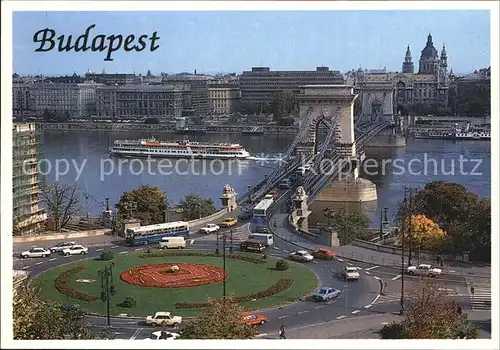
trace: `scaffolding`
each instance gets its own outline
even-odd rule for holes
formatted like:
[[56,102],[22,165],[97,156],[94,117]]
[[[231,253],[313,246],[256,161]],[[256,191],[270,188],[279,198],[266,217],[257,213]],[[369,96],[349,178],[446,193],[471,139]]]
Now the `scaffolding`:
[[42,228],[46,220],[46,215],[44,211],[39,205],[39,194],[43,179],[40,174],[39,164],[39,160],[43,158],[43,153],[41,147],[43,143],[43,133],[40,129],[36,129],[35,124],[31,123],[15,123],[13,126],[13,184],[13,220],[14,224],[13,231],[13,235],[24,235],[39,232]]

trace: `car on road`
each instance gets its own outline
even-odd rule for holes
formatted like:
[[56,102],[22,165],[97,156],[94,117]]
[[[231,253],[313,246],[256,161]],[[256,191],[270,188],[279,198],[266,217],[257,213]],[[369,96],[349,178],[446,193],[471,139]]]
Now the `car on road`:
[[266,248],[266,247],[263,243],[259,242],[251,241],[244,241],[240,243],[240,249],[241,251],[260,252],[264,251]]
[[314,258],[325,260],[332,260],[335,258],[336,254],[328,249],[320,248],[321,249],[316,249],[311,252]]
[[82,254],[80,255],[87,254],[88,254],[88,248],[83,246],[84,245],[74,245],[69,248],[65,249],[62,251],[63,255],[67,256],[71,255],[75,255]]
[[151,338],[147,338],[144,340],[174,340],[180,337],[180,335],[179,333],[175,333],[164,331],[155,331],[157,332],[153,332],[152,331]]
[[264,226],[258,226],[256,227],[255,228],[255,233],[270,233],[270,231],[268,227]]
[[50,248],[50,251],[53,253],[60,252],[73,246],[76,245],[76,242],[61,242]]
[[299,250],[289,254],[289,256],[292,260],[308,262],[313,260],[315,258],[307,251],[303,250]]
[[250,211],[245,212],[241,213],[236,218],[241,221],[246,221],[251,219],[253,215],[254,214]]
[[246,323],[253,326],[262,325],[267,322],[268,322],[268,318],[266,316],[260,315],[256,315],[252,313],[247,312],[245,313],[241,313],[240,315]]
[[160,326],[170,326],[177,327],[181,324],[182,320],[182,316],[174,316],[169,312],[157,312],[152,316],[147,316],[145,322],[147,325]]
[[407,269],[407,273],[410,275],[426,276],[433,277],[439,276],[442,272],[442,270],[438,268],[434,268],[432,265],[428,264],[421,264],[417,266],[409,266]]
[[342,271],[342,274],[345,280],[358,280],[360,279],[360,275],[357,267],[344,267]]
[[207,224],[206,226],[201,228],[200,231],[200,233],[208,234],[217,232],[220,228],[218,225],[214,224]]
[[340,290],[331,287],[323,286],[312,296],[312,299],[316,301],[327,301],[336,298],[340,295]]
[[21,253],[21,258],[34,258],[47,257],[51,255],[51,254],[50,250],[40,247],[33,247],[29,250]]
[[227,218],[221,222],[219,226],[222,227],[228,228],[236,225],[238,221],[236,218],[235,218],[229,217],[231,218]]

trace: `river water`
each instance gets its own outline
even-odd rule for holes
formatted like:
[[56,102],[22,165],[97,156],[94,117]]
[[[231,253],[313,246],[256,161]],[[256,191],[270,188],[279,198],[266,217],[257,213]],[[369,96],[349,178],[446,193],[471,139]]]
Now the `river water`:
[[[61,132],[45,131],[43,147],[45,163],[42,168],[46,174],[45,181],[50,184],[59,181],[76,187],[87,194],[82,201],[82,213],[88,212],[95,216],[103,210],[104,198],[109,197],[111,205],[116,203],[124,191],[129,191],[141,185],[157,186],[165,190],[170,204],[179,203],[185,195],[192,192],[214,200],[216,206],[220,206],[219,197],[225,184],[229,184],[239,193],[246,193],[248,185],[259,183],[279,162],[280,153],[285,151],[294,136],[278,135],[256,136],[233,134],[217,134],[190,136],[190,141],[239,142],[258,159],[235,161],[211,161],[138,160],[111,157],[107,151],[115,139],[133,139],[152,136],[148,133],[100,132]],[[393,216],[394,208],[404,195],[404,187],[423,187],[427,182],[438,180],[461,183],[479,196],[491,197],[491,143],[487,141],[465,141],[443,140],[409,139],[406,147],[395,149],[366,149],[367,160],[360,174],[377,184],[378,202],[368,203],[368,213],[372,218],[372,224],[377,228],[381,208],[389,207],[389,216]],[[162,140],[180,139],[184,137],[167,133],[159,133],[154,136]]]

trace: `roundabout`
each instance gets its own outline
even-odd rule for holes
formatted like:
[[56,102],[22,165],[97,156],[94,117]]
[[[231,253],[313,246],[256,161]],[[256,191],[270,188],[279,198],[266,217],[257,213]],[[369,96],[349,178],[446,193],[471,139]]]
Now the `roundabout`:
[[[226,269],[223,269],[223,258],[212,253],[205,253],[197,251],[141,253],[116,254],[112,262],[112,283],[116,292],[111,298],[110,315],[126,314],[130,316],[144,317],[159,311],[170,311],[180,316],[189,317],[198,314],[209,298],[223,298],[223,283],[226,283],[226,295],[235,297],[245,310],[254,310],[281,306],[298,301],[315,291],[319,284],[318,277],[309,269],[301,264],[290,262],[288,270],[283,271],[275,269],[278,259],[271,257],[263,259],[261,255],[240,253],[226,255]],[[101,282],[99,271],[110,265],[111,261],[105,261],[95,258],[71,262],[45,271],[32,281],[32,286],[37,287],[39,297],[43,300],[56,301],[64,305],[78,304],[88,314],[106,315],[106,303],[101,301]],[[127,297],[137,300],[137,305],[127,308],[123,306],[123,302]]]

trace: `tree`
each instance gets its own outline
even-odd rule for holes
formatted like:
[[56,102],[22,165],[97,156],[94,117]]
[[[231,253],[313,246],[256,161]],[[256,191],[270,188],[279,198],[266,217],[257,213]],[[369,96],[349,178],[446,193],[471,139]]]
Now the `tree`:
[[327,207],[324,211],[324,215],[328,218],[329,224],[337,234],[341,245],[347,244],[356,239],[362,239],[367,237],[370,219],[357,211],[344,208],[337,210],[333,210]]
[[77,214],[80,209],[80,205],[79,204],[80,198],[75,188],[65,184],[55,183],[56,184],[42,186],[40,194],[42,202],[47,211],[48,216],[54,221],[55,231],[59,231],[67,225],[73,217]]
[[46,108],[45,108],[42,114],[42,117],[43,121],[47,122],[52,121],[54,117],[54,113],[50,111]]
[[168,204],[166,194],[163,190],[157,187],[143,185],[132,191],[123,193],[119,201],[116,205],[117,211],[117,216],[123,219],[128,219],[132,217],[139,219],[142,225],[146,225],[162,223],[165,221],[165,212]]
[[184,329],[181,336],[182,339],[252,339],[258,332],[255,328],[249,325],[242,319],[240,314],[244,311],[236,302],[234,298],[230,297],[220,299],[208,299],[209,306],[203,310],[201,314],[187,324]]
[[[448,244],[442,247],[446,250],[452,253],[468,251],[485,251],[489,250],[491,237],[491,201],[479,198],[477,195],[469,191],[462,185],[455,183],[448,183],[440,181],[434,181],[426,184],[424,188],[417,191],[412,197],[412,209],[413,214],[420,214],[424,215],[439,225],[441,229],[447,232],[448,238],[447,237]],[[407,212],[404,202],[400,202],[397,215],[397,221],[401,223]],[[489,257],[479,254],[475,254],[482,259]]]
[[183,212],[183,216],[185,220],[193,220],[197,219],[214,214],[217,210],[214,203],[211,199],[206,199],[192,193],[187,195],[181,203],[181,205]]
[[295,97],[292,90],[284,90],[275,94],[273,101],[271,104],[271,110],[274,115],[274,120],[278,122],[283,118],[288,117],[292,113],[295,108]]
[[[446,232],[441,229],[438,224],[425,216],[426,215],[415,215],[411,217],[411,230],[404,230],[403,235],[405,241],[404,245],[425,250],[434,250],[440,248],[446,236]],[[409,217],[405,219],[405,223],[402,227],[409,227],[408,224],[410,219]]]
[[84,314],[78,307],[72,306],[63,307],[57,303],[44,301],[43,303],[37,300],[34,294],[25,289],[20,293],[18,293],[19,297],[14,301],[13,308],[13,337],[17,340],[40,340],[63,339],[94,339],[91,326],[86,320]]
[[[441,290],[439,290],[439,285],[433,280],[427,279],[422,282],[421,286],[416,288],[408,297],[405,317],[402,322],[386,326],[381,331],[382,336],[387,339],[399,339],[403,338],[412,339],[453,339],[466,337],[469,339],[478,338],[478,332],[472,323],[466,319],[465,315],[461,315],[457,310],[457,304]],[[391,328],[398,331],[388,335]]]

